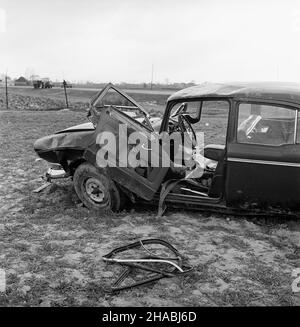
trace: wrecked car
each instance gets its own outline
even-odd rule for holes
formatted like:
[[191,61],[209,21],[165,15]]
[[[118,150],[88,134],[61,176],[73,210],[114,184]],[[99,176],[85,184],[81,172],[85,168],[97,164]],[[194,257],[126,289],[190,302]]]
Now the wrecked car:
[[[76,193],[86,207],[97,211],[110,210],[119,211],[127,201],[135,202],[139,201],[158,205],[161,214],[166,205],[184,208],[225,211],[231,213],[291,213],[299,215],[300,207],[300,85],[287,83],[241,83],[213,84],[207,83],[178,91],[168,98],[163,118],[151,117],[139,103],[110,83],[91,100],[89,114],[90,122],[68,128],[37,140],[34,145],[36,153],[51,164],[47,173],[48,179],[72,176]],[[97,157],[104,144],[99,144],[99,135],[104,132],[113,134],[117,139],[116,143],[119,148],[118,161],[123,152],[134,151],[134,145],[128,143],[128,148],[124,149],[120,145],[120,125],[126,126],[126,136],[133,132],[141,132],[147,141],[142,144],[144,151],[149,152],[149,158],[157,157],[159,163],[164,149],[164,138],[159,135],[178,133],[186,136],[191,147],[189,164],[185,167],[185,162],[178,166],[172,165],[167,167],[160,164],[156,166],[143,165],[132,167],[121,165],[99,167]],[[174,160],[174,152],[185,151],[185,146],[176,147],[173,143],[170,158]],[[202,168],[202,173],[191,177],[187,172],[193,170],[194,165]],[[153,151],[152,139],[156,139],[160,151]],[[199,133],[203,133],[203,138],[198,138]]]

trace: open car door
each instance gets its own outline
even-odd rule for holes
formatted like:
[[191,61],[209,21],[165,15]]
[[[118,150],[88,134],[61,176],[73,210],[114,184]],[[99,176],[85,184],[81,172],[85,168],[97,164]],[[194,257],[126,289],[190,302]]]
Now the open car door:
[[[147,111],[126,94],[111,84],[108,84],[102,91],[98,93],[91,102],[91,108],[89,114],[93,123],[96,128],[92,142],[84,153],[86,160],[99,168],[99,160],[96,158],[103,157],[105,151],[108,158],[108,165],[106,168],[110,178],[126,189],[146,200],[151,200],[159,189],[166,174],[169,168],[167,167],[151,167],[150,160],[151,156],[160,156],[161,151],[152,151],[151,146],[151,139],[160,137],[152,128]],[[128,164],[128,153],[134,151],[135,145],[128,144],[129,135],[135,132],[140,133],[143,137],[142,147],[148,152],[148,165],[133,167]],[[101,138],[108,135],[113,136],[115,141],[110,144],[103,142]]]

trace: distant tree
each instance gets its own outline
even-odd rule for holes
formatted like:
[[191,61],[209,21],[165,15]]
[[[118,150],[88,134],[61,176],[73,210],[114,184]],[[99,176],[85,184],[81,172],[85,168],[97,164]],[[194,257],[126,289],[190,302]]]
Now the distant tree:
[[27,67],[25,71],[25,76],[27,80],[32,80],[31,77],[32,76],[34,75],[34,69],[31,67]]
[[[0,74],[0,79],[3,81],[5,81],[6,74]],[[12,78],[9,76],[7,76],[7,81],[12,81]]]
[[35,80],[39,80],[40,79],[39,75],[32,74],[31,76],[30,74],[30,79],[31,81]]

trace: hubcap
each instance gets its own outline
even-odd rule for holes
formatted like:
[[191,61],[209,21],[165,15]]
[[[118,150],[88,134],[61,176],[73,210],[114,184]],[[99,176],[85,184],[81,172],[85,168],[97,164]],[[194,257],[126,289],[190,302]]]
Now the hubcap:
[[99,203],[103,202],[105,195],[105,191],[104,187],[100,181],[98,179],[94,178],[90,178],[86,180],[85,185],[86,192],[89,197],[94,201],[98,203]]

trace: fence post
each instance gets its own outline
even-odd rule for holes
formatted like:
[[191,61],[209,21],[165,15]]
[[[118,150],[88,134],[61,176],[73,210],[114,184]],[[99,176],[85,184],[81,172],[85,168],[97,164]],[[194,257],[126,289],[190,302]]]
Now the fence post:
[[8,94],[7,79],[7,74],[5,77],[5,87],[6,101],[6,109],[8,110],[9,109],[8,98]]
[[67,95],[66,88],[66,84],[67,84],[65,80],[63,80],[63,84],[65,96],[66,104],[67,108],[69,108]]

